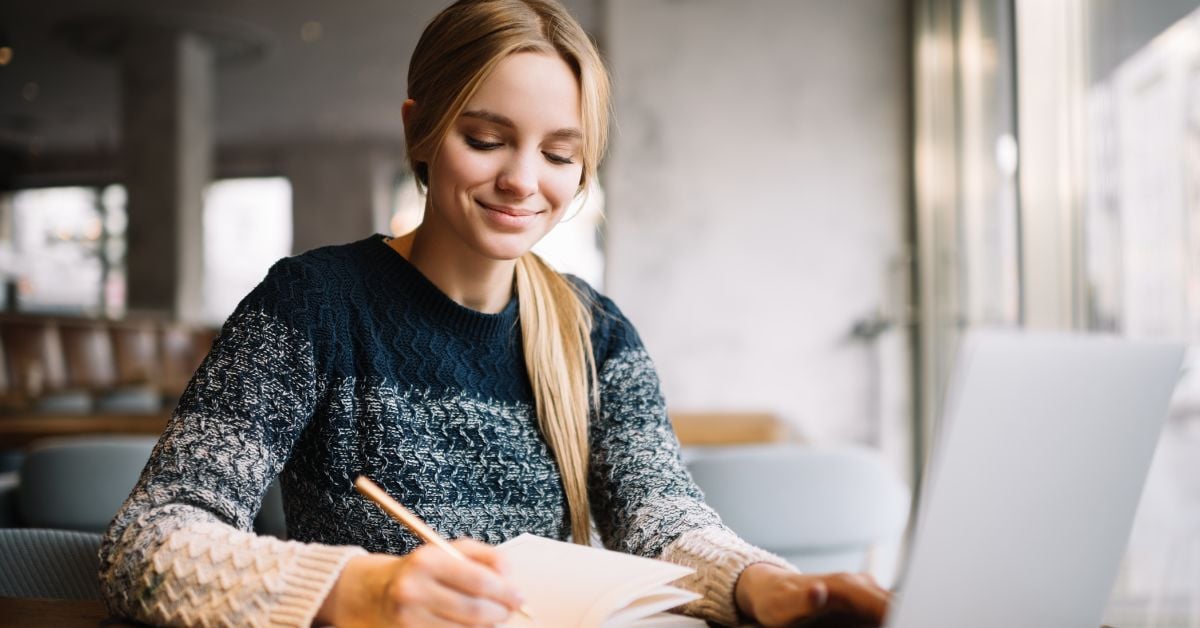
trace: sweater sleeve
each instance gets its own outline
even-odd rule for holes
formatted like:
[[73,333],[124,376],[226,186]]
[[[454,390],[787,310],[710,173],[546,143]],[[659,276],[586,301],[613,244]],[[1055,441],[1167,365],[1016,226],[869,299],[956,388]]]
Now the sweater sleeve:
[[317,389],[312,343],[302,330],[302,311],[277,296],[297,278],[281,262],[229,318],[212,349],[189,384],[133,490],[106,531],[100,553],[100,586],[110,612],[154,624],[308,626],[346,561],[363,549],[306,544],[253,535],[251,525],[269,483],[278,474],[314,409]]
[[738,577],[747,565],[764,561],[793,570],[785,560],[746,543],[724,525],[717,514],[703,502],[703,496],[681,460],[679,444],[668,419],[656,369],[628,321],[617,312],[609,315],[614,332],[607,344],[607,356],[599,368],[600,410],[591,427],[590,492],[596,525],[607,548],[634,554],[663,559],[697,569],[695,573],[678,583],[704,596],[681,609],[685,612],[724,624],[735,624],[739,620],[733,592]]

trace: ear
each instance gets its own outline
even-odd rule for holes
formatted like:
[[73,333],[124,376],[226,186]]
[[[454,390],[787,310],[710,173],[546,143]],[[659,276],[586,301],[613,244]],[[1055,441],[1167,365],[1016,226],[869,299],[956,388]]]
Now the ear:
[[415,101],[413,99],[409,98],[402,103],[401,111],[403,124],[407,127],[410,123],[411,118],[413,114],[413,109],[415,105]]
[[[410,135],[408,132],[412,122],[416,104],[414,100],[410,98],[402,102],[401,110],[402,120],[405,127],[405,134],[406,142]],[[417,158],[418,162],[422,160],[421,156],[413,155],[411,147],[408,148],[410,154]]]

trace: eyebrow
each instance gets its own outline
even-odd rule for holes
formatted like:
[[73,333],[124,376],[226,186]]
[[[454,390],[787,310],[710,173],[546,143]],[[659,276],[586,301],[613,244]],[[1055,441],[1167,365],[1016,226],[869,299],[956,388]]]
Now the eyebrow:
[[[462,112],[461,116],[483,120],[489,122],[511,129],[515,129],[516,125],[510,118],[496,113],[485,110],[470,110]],[[548,137],[563,139],[582,139],[582,134],[580,130],[575,128],[561,128],[547,134]]]

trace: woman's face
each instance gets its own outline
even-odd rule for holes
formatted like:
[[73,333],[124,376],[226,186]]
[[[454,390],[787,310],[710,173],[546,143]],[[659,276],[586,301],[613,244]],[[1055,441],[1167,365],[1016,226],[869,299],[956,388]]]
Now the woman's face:
[[523,255],[557,223],[578,190],[583,170],[581,113],[578,81],[567,64],[556,56],[534,53],[517,53],[504,58],[479,87],[449,131],[429,169],[430,208],[423,229],[433,227],[477,254],[493,260],[511,260]]

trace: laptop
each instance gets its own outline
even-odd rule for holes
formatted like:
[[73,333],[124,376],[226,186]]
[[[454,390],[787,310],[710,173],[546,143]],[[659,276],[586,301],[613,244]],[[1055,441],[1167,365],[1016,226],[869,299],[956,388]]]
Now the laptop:
[[1181,346],[1100,336],[999,331],[972,332],[964,340],[947,398],[946,411],[931,460],[905,573],[885,626],[889,628],[1098,628],[1119,566],[1142,488],[1185,353]]

